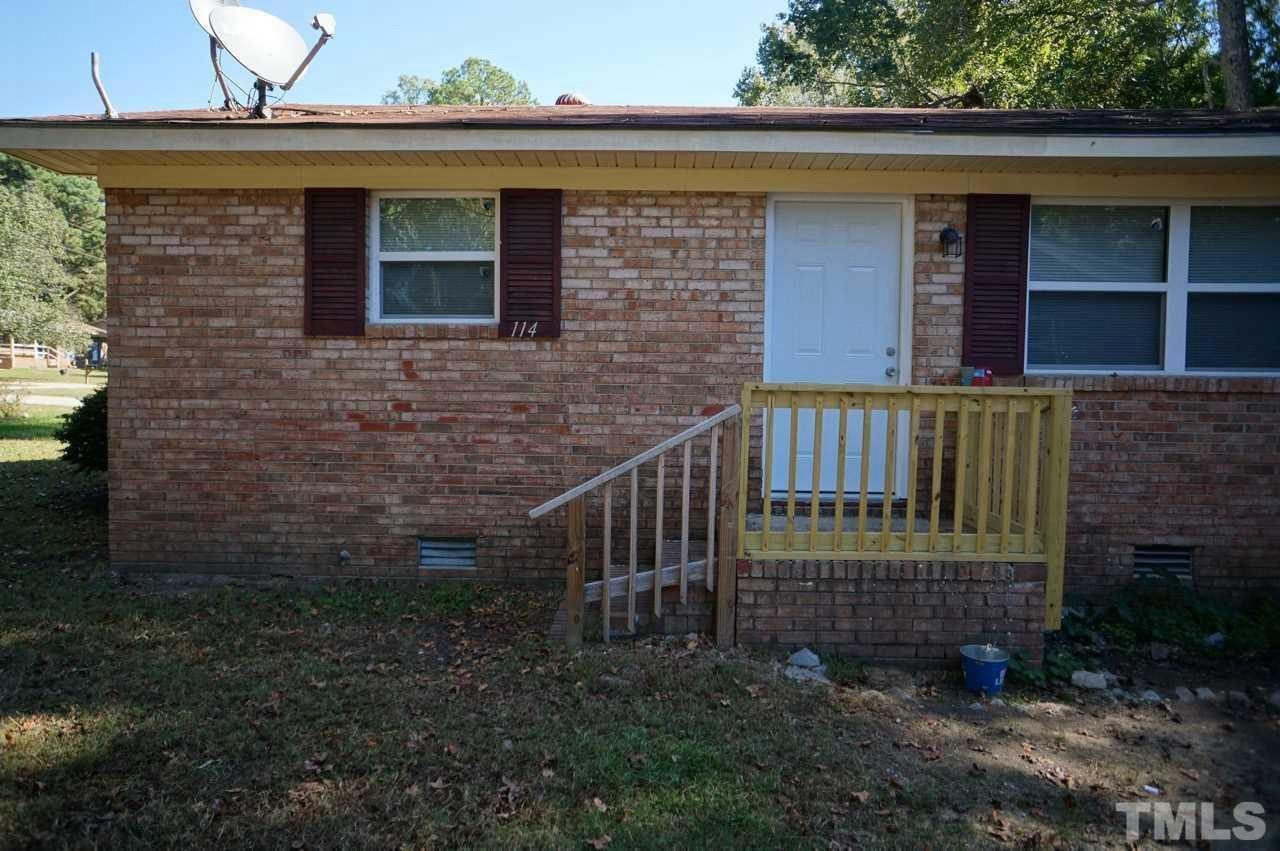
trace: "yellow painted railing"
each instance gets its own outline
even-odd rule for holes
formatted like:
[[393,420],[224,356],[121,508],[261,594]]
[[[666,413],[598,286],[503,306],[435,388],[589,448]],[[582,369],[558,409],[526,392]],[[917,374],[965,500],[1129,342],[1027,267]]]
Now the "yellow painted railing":
[[738,557],[747,559],[858,560],[883,559],[1046,563],[1046,626],[1053,630],[1060,624],[1065,542],[1071,395],[1067,389],[785,384],[754,383],[743,386],[738,511]]

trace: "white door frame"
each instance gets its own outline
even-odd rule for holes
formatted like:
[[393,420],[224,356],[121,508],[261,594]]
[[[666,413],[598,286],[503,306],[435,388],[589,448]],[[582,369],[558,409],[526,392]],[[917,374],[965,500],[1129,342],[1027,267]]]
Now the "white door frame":
[[[778,380],[771,374],[770,357],[773,340],[772,320],[775,313],[773,301],[776,288],[772,285],[774,280],[776,247],[775,206],[777,202],[792,202],[896,204],[900,209],[899,292],[898,296],[899,338],[897,361],[897,385],[911,384],[914,280],[915,211],[913,195],[828,193],[770,193],[766,200],[765,223],[765,243],[764,320],[762,376],[764,381]],[[899,441],[896,464],[894,490],[904,492],[906,486],[908,441]]]

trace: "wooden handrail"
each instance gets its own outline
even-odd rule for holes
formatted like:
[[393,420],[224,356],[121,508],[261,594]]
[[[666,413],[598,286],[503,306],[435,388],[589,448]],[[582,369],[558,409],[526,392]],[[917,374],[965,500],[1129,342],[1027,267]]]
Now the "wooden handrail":
[[[533,519],[562,506],[567,506],[566,591],[565,599],[566,639],[571,648],[582,643],[586,602],[599,602],[603,641],[611,641],[613,621],[612,597],[626,593],[626,629],[634,634],[637,628],[636,593],[644,589],[652,591],[654,619],[663,617],[663,590],[669,585],[678,587],[680,604],[688,603],[690,581],[702,579],[708,592],[717,593],[716,623],[717,639],[721,646],[731,646],[734,639],[734,598],[736,591],[737,482],[739,465],[736,424],[724,429],[721,425],[740,415],[741,407],[735,404],[528,512]],[[704,558],[691,558],[693,441],[703,434],[709,437],[707,464],[706,511],[706,549]],[[654,561],[652,571],[638,571],[639,507],[639,468],[648,461],[657,459],[654,502]],[[682,448],[680,474],[680,529],[678,560],[670,564],[663,527],[666,452]],[[626,575],[613,577],[614,504],[614,481],[629,474],[630,488]],[[600,514],[602,525],[599,581],[587,584],[587,498],[601,487]],[[720,452],[722,437],[725,455],[721,464]]]
[[742,408],[735,404],[676,435],[542,504],[529,511],[529,518],[536,519],[585,495],[677,447],[710,430],[715,426],[738,415]]

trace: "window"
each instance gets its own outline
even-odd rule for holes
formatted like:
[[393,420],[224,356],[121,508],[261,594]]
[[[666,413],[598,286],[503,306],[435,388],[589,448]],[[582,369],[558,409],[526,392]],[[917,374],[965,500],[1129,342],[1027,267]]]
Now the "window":
[[497,274],[497,197],[491,194],[388,193],[375,196],[371,217],[371,311],[374,322],[491,322],[496,320]]
[[1027,336],[1027,368],[1033,371],[1071,371],[1206,373],[1280,371],[1280,257],[1280,206],[1195,204],[1099,204],[1049,202],[1032,204],[1030,231]]

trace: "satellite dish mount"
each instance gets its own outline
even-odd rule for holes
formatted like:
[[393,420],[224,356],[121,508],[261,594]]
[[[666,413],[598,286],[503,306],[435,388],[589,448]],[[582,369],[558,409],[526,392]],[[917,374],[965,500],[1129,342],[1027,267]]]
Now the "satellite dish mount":
[[[332,14],[321,13],[314,16],[311,24],[312,28],[321,32],[318,40],[298,65],[287,81],[279,86],[282,91],[289,91],[302,76],[324,45],[333,38],[336,31],[336,20]],[[268,119],[272,117],[271,109],[267,102],[267,92],[273,89],[276,84],[259,76],[255,84],[257,99],[252,108],[254,117]]]
[[300,34],[286,22],[263,11],[239,6],[239,0],[189,0],[193,15],[211,37],[211,60],[224,96],[224,106],[231,110],[235,105],[220,64],[218,48],[223,48],[255,77],[255,99],[251,105],[252,115],[258,118],[270,118],[272,113],[267,93],[276,88],[287,92],[298,82],[321,49],[336,33],[336,22],[333,14],[319,13],[312,18],[311,26],[320,33],[319,39],[309,50]]

